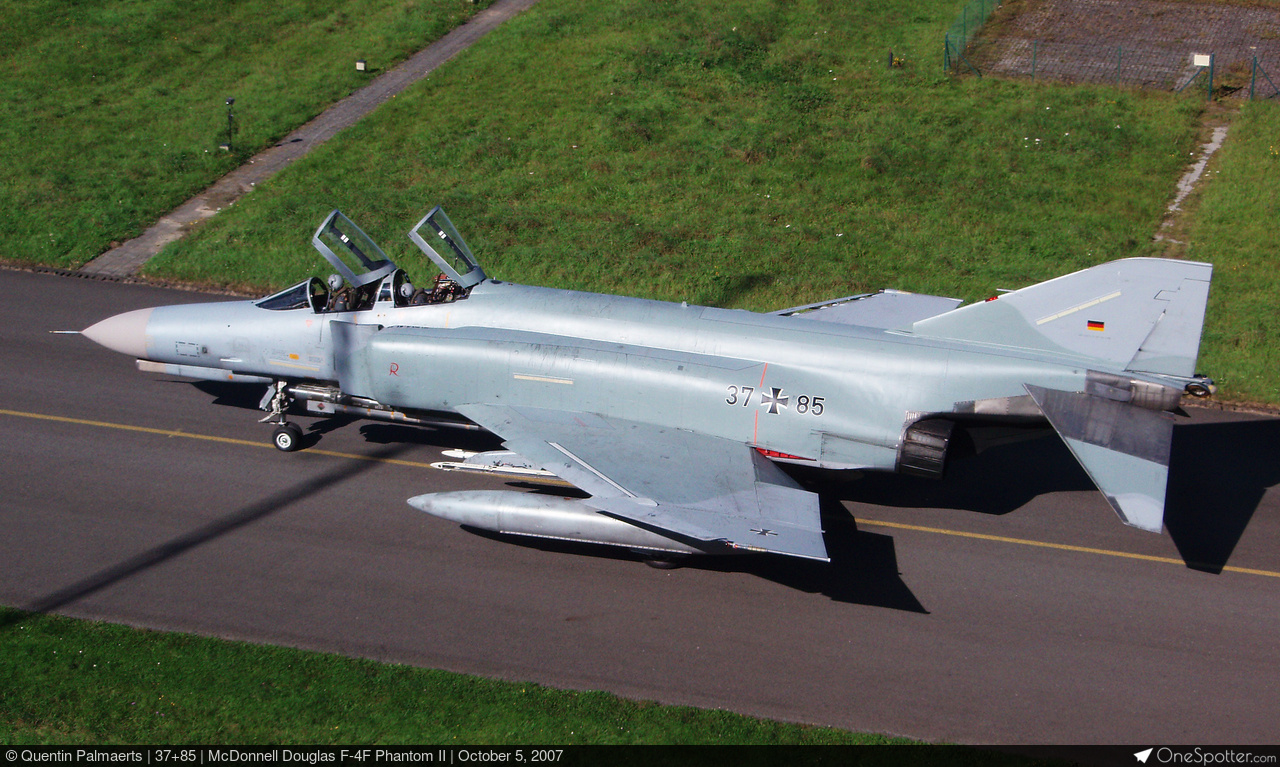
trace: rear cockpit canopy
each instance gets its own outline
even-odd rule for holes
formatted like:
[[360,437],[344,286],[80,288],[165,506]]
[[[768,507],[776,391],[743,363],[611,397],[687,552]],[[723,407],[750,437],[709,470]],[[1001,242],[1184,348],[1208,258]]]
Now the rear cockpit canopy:
[[[418,222],[409,234],[411,241],[440,267],[449,280],[465,290],[485,280],[486,276],[467,245],[440,206],[436,207]],[[425,239],[422,232],[426,233]]]

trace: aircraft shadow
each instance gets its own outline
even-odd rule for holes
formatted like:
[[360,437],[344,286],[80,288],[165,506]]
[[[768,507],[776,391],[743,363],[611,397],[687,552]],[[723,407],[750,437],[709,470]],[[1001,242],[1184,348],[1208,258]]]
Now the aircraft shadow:
[[1179,552],[1190,568],[1220,574],[1236,547],[1268,488],[1280,483],[1280,418],[1187,425],[1174,430],[1165,525]]
[[214,405],[233,407],[241,409],[258,410],[267,385],[249,385],[242,383],[235,383],[212,381],[201,381],[192,383],[184,379],[175,379],[175,382],[188,383],[201,392],[212,397]]
[[[1188,568],[1219,574],[1227,563],[1268,488],[1280,483],[1280,419],[1177,425],[1174,430],[1164,525]],[[1042,494],[1065,491],[1097,491],[1093,483],[1058,437],[1049,432],[1044,437],[995,448],[950,463],[945,479],[935,480],[892,474],[868,473],[856,482],[825,486],[821,491],[850,501],[901,508],[945,508],[1003,516]]]
[[[893,537],[858,530],[852,517],[837,500],[822,501],[824,537],[830,561],[826,563],[778,555],[758,554],[715,556],[674,556],[669,562],[672,566],[689,569],[750,574],[807,593],[821,594],[837,602],[887,608],[924,614],[928,612],[900,577]],[[463,529],[473,534],[507,544],[560,554],[580,555],[639,562],[638,555],[620,547],[537,538],[493,532],[463,525]],[[539,487],[524,483],[508,483],[512,486],[561,495],[573,495],[573,489]]]
[[483,431],[443,427],[417,426],[389,423],[371,422],[360,425],[359,432],[366,441],[377,444],[408,444],[441,448],[457,449],[474,452],[483,452],[503,449],[501,438],[488,432]]
[[711,570],[749,573],[800,591],[824,595],[836,602],[886,608],[923,614],[929,613],[902,579],[896,556],[895,541],[891,536],[859,530],[854,519],[835,498],[822,497],[824,538],[830,562],[826,563],[781,556],[750,556],[715,559],[693,565]]
[[695,304],[708,306],[723,307],[729,306],[742,296],[749,293],[757,288],[772,285],[775,279],[774,275],[759,273],[741,275],[722,275],[713,280],[712,284],[702,289],[700,293],[694,296],[691,300]]
[[994,447],[977,454],[949,461],[942,480],[888,473],[867,472],[857,481],[826,489],[848,500],[876,505],[903,508],[935,508],[964,510],[993,515],[1003,515],[1019,509],[1038,496],[1053,492],[1091,490],[1097,489],[1064,444],[1053,432],[1046,430],[1042,436],[1022,442]]

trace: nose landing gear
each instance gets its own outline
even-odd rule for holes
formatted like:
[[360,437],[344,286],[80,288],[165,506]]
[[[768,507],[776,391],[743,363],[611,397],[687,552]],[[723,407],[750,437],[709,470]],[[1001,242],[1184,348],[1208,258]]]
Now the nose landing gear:
[[268,389],[259,406],[263,410],[268,411],[268,415],[259,421],[261,423],[272,422],[276,424],[272,439],[273,445],[282,452],[292,452],[302,448],[303,433],[301,428],[295,424],[287,421],[285,414],[294,399],[286,393],[288,384],[284,381],[278,381],[274,386]]

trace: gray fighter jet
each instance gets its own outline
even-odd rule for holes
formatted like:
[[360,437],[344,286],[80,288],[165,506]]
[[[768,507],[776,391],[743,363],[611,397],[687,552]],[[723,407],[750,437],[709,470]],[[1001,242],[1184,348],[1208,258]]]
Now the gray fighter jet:
[[1046,421],[1059,434],[1125,524],[1156,532],[1162,528],[1173,419],[1183,393],[1207,397],[1214,385],[1194,372],[1212,270],[1211,264],[1142,258],[1107,263],[964,307],[955,299],[885,290],[765,314],[510,284],[488,278],[442,209],[436,207],[408,235],[443,273],[431,285],[415,287],[364,232],[337,210],[324,220],[311,242],[338,273],[328,283],[314,278],[260,300],[159,307],[115,315],[83,331],[92,341],[137,358],[141,371],[269,386],[263,403],[281,451],[299,448],[303,434],[285,415],[299,401],[311,412],[488,430],[501,437],[509,451],[463,457],[453,467],[562,478],[590,495],[578,500],[506,490],[419,495],[408,503],[432,514],[485,530],[623,546],[658,557],[671,553],[768,552],[826,560],[817,496],[800,487],[778,464],[940,476],[957,442],[983,443]]

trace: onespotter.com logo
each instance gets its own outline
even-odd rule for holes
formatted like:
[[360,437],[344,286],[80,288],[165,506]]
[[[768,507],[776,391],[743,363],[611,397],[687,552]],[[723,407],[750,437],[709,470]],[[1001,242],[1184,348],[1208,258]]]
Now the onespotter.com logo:
[[1260,755],[1249,752],[1240,752],[1229,749],[1217,750],[1207,750],[1201,747],[1185,750],[1175,750],[1168,747],[1150,748],[1133,753],[1138,763],[1146,765],[1154,753],[1156,764],[1190,764],[1201,765],[1224,764],[1277,764],[1276,755]]

